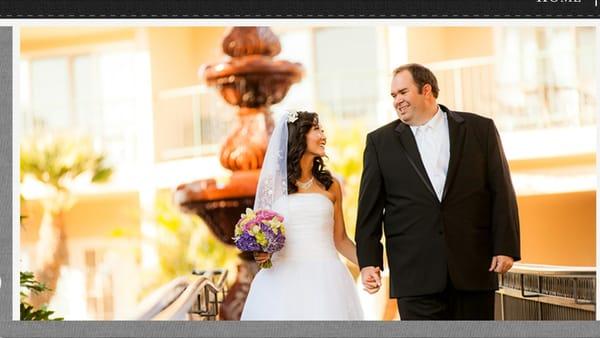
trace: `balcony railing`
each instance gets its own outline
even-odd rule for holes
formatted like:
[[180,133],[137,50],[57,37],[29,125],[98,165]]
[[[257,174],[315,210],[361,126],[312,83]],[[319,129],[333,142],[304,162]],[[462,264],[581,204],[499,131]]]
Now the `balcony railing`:
[[596,288],[596,272],[594,267],[574,267],[522,264],[516,263],[510,271],[502,276],[500,280],[500,288],[496,295],[496,319],[509,320],[595,320]]
[[[581,79],[563,83],[549,83],[543,77],[550,78],[555,74],[544,74],[533,81],[517,80],[509,82],[499,79],[499,73],[504,70],[499,67],[500,61],[498,57],[486,57],[454,60],[432,63],[427,66],[436,74],[440,89],[439,101],[457,110],[475,112],[493,118],[500,129],[505,131],[570,126],[592,125],[595,121],[596,92],[592,81]],[[544,63],[552,55],[540,55],[537,63]]]
[[[483,57],[451,60],[426,64],[436,74],[440,89],[438,101],[455,110],[474,112],[494,119],[500,131],[530,130],[557,127],[570,127],[594,125],[597,100],[594,79],[577,79],[568,83],[546,80],[557,74],[544,74],[534,80],[505,83],[499,78],[502,71],[499,57]],[[168,128],[176,128],[170,133],[181,138],[180,145],[168,147],[163,151],[163,159],[169,159],[213,154],[235,121],[234,109],[226,104],[218,95],[216,90],[205,86],[193,86],[165,91],[159,97],[159,105],[172,111],[173,119]],[[394,116],[392,101],[389,95],[390,72],[381,70],[375,73],[358,70],[349,70],[342,72],[321,72],[310,77],[336,90],[314,93],[314,102],[306,102],[306,107],[314,107],[320,114],[337,121],[359,119],[365,122],[365,128],[377,127],[377,115]],[[379,87],[368,92],[363,90],[366,78]],[[550,56],[542,54],[538,60],[541,64]],[[313,87],[318,88],[316,82]]]
[[170,144],[164,146],[159,154],[160,160],[169,160],[194,157],[215,155],[218,151],[219,145],[232,127],[235,120],[235,108],[227,104],[219,95],[216,89],[210,88],[205,85],[196,85],[188,87],[178,88],[162,91],[158,97],[157,110],[163,113],[169,112],[170,117],[168,125],[161,126],[159,132],[167,132]]

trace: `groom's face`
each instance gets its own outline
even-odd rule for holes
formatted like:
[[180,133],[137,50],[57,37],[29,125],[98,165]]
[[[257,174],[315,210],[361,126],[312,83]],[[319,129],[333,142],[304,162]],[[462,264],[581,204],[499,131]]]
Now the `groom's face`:
[[420,125],[424,123],[423,118],[423,113],[425,105],[425,95],[419,93],[419,90],[414,81],[410,71],[404,70],[395,75],[391,84],[391,95],[393,99],[393,104],[399,118],[405,123],[409,125]]

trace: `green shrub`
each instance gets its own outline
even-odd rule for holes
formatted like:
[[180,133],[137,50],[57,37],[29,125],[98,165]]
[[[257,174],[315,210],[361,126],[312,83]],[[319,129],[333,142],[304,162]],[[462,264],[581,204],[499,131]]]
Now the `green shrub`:
[[50,318],[50,316],[54,314],[54,311],[48,310],[45,304],[40,309],[36,309],[30,304],[26,300],[30,293],[39,293],[47,291],[51,291],[43,284],[36,280],[35,280],[33,272],[20,272],[20,285],[21,289],[20,294],[20,320],[52,320],[59,321],[64,319],[60,317],[56,318]]

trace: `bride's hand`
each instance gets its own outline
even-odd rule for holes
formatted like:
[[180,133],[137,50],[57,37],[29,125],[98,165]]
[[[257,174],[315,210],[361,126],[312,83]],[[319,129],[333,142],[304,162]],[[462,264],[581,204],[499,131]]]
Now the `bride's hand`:
[[270,253],[262,252],[254,252],[253,254],[254,258],[257,263],[261,264],[267,261],[271,258],[271,254]]
[[381,285],[381,276],[379,267],[368,266],[361,269],[361,278],[364,289],[366,291],[370,294],[376,293],[380,289]]

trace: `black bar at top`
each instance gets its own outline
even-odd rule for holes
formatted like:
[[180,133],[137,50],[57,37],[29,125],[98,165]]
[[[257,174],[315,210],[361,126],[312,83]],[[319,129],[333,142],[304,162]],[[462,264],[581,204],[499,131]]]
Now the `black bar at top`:
[[252,18],[256,19],[301,18],[325,19],[330,18],[514,18],[600,18],[599,0],[371,0],[348,0],[344,1],[322,0],[222,0],[218,1],[198,0],[118,0],[101,1],[80,0],[0,0],[0,18],[193,18]]

